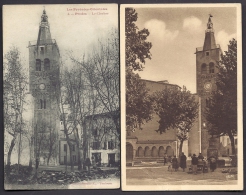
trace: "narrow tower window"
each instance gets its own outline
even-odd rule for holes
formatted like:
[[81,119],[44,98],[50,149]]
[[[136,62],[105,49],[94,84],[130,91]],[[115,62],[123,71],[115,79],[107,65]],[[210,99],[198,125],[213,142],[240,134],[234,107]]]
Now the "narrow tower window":
[[209,73],[214,73],[214,63],[212,62],[210,63],[209,64]]
[[40,109],[46,109],[46,99],[40,99],[39,108]]
[[43,101],[44,100],[40,99],[40,107],[38,108],[42,109],[43,107]]
[[47,57],[45,60],[44,58],[44,69],[45,71],[50,70],[50,61]]
[[207,65],[206,64],[202,64],[201,68],[201,72],[202,74],[206,74],[207,72]]
[[44,54],[44,47],[40,47],[40,54]]
[[36,71],[41,71],[41,60],[40,59],[36,59]]
[[44,99],[43,102],[43,109],[46,109],[46,99]]
[[206,101],[206,107],[209,107],[207,108],[211,107],[212,102],[210,98],[207,98]]

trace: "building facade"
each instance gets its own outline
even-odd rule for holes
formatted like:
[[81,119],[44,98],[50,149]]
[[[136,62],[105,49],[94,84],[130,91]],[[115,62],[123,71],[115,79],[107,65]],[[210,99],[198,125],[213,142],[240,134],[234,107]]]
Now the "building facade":
[[88,147],[88,156],[86,157],[90,158],[93,165],[104,166],[116,166],[120,165],[120,139],[119,132],[117,132],[115,124],[111,117],[112,116],[111,114],[106,112],[107,113],[103,113],[87,116],[86,119],[87,145]]
[[[60,124],[58,111],[58,105],[56,89],[56,84],[59,78],[59,71],[60,55],[58,46],[55,39],[51,39],[50,26],[48,20],[48,16],[46,15],[46,11],[44,10],[40,21],[38,36],[36,41],[30,41],[28,46],[29,50],[29,73],[30,91],[32,95],[33,99],[33,112],[34,142],[34,155],[35,159],[40,158],[40,161],[45,165],[49,158],[49,164],[58,165],[58,132],[60,129]],[[44,140],[50,139],[52,134],[52,142],[49,143]],[[51,149],[49,146],[52,144]]]
[[[158,115],[154,114],[152,119],[146,123],[142,125],[142,130],[138,130],[134,132],[130,133],[128,132],[126,138],[126,162],[131,164],[133,162],[148,161],[157,160],[155,161],[163,160],[164,155],[166,154],[169,156],[177,155],[178,147],[178,141],[176,137],[176,129],[171,129],[162,134],[156,132],[159,126],[158,120],[159,119]],[[149,91],[149,94],[152,94],[158,91],[166,89],[175,90],[179,90],[180,88],[178,85],[170,84],[166,81],[159,81],[141,80],[146,83],[146,87]],[[185,141],[183,149],[188,144]]]

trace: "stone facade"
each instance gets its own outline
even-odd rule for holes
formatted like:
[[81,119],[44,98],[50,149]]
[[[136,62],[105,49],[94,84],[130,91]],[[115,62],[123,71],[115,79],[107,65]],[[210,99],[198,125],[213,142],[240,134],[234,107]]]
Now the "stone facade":
[[35,158],[40,157],[40,163],[46,164],[48,153],[49,153],[48,149],[41,154],[39,151],[39,146],[40,140],[44,135],[47,139],[50,133],[55,137],[56,143],[54,143],[53,148],[54,151],[50,160],[50,164],[57,165],[58,163],[59,148],[58,141],[58,131],[60,130],[58,110],[57,95],[55,86],[54,86],[59,78],[59,67],[60,57],[59,50],[57,44],[55,40],[51,38],[50,30],[47,15],[44,9],[41,19],[37,41],[33,41],[29,42],[29,73],[30,91],[33,97],[33,121],[35,142],[34,146],[34,150]]
[[[206,107],[209,106],[212,91],[216,90],[216,74],[219,72],[216,66],[220,58],[222,52],[220,46],[216,44],[214,35],[213,24],[210,16],[209,18],[205,35],[204,46],[200,48],[196,48],[196,67],[197,93],[200,98],[201,96],[201,119],[200,117],[201,123],[201,151],[203,156],[207,156],[207,150],[209,146],[209,142],[210,136],[206,127],[206,119],[205,117]],[[219,140],[217,140],[217,148],[219,143]]]
[[[142,126],[142,130],[138,130],[127,135],[126,138],[126,159],[127,163],[131,163],[133,161],[137,162],[138,161],[147,161],[154,160],[158,161],[163,159],[165,153],[169,156],[177,155],[177,151],[178,143],[175,133],[176,133],[175,129],[171,129],[162,134],[157,133],[155,130],[157,130],[159,126],[158,122],[159,118],[155,113],[152,119],[143,125]],[[149,90],[149,94],[153,94],[154,92],[166,89],[171,89],[176,90],[180,88],[178,85],[169,84],[167,81],[159,81],[141,80],[145,82],[146,86]]]
[[86,119],[85,131],[87,134],[86,139],[88,149],[87,156],[91,159],[92,163],[93,164],[97,164],[103,166],[114,166],[119,165],[120,161],[120,142],[119,135],[117,131],[114,123],[111,117],[111,113],[100,113],[102,114],[98,114],[87,116]]

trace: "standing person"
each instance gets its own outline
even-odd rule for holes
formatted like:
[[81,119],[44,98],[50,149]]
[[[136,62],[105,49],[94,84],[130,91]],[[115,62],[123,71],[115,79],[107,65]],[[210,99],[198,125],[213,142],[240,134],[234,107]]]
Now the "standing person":
[[204,159],[203,155],[200,153],[199,152],[198,159],[203,161]]
[[197,174],[197,171],[198,159],[196,156],[196,154],[193,154],[192,161],[192,169],[194,174]]
[[165,153],[164,158],[164,167],[167,162],[167,155]]
[[210,165],[210,169],[213,173],[216,168],[217,161],[215,157],[212,155],[209,159]]
[[167,157],[168,171],[171,171],[172,173],[172,161],[171,156],[169,156]]
[[186,154],[185,156],[183,151],[182,154],[180,158],[180,166],[183,170],[184,173],[186,166],[186,161],[187,159]]
[[175,154],[172,160],[172,168],[175,169],[176,172],[178,168],[178,161],[176,157],[176,156]]

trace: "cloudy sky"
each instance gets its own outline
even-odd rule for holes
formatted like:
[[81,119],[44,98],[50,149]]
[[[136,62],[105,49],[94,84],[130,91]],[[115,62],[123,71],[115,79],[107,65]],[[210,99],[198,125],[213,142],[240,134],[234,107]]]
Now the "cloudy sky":
[[227,45],[232,38],[237,38],[237,11],[235,7],[183,7],[175,8],[171,7],[167,8],[135,8],[138,14],[138,19],[136,24],[140,29],[147,28],[150,32],[148,39],[153,45],[151,49],[152,59],[146,61],[145,67],[144,71],[140,72],[140,76],[145,79],[157,81],[162,80],[167,80],[173,84],[177,84],[181,86],[185,85],[191,92],[196,93],[196,61],[195,54],[196,47],[202,47],[204,42],[205,32],[209,14],[213,15],[212,20],[214,27],[216,43],[221,45],[223,51],[227,50]]
[[[63,59],[64,60],[66,52],[72,50],[78,55],[81,55],[89,49],[100,37],[105,35],[112,27],[118,28],[118,5],[116,4],[107,5],[103,4],[97,5],[72,5],[45,5],[45,8],[50,26],[52,39],[56,39]],[[11,5],[3,7],[3,28],[4,54],[12,45],[16,45],[20,49],[22,57],[27,60],[28,65],[28,42],[31,41],[37,40],[39,27],[39,23],[41,22],[41,16],[43,12],[44,5]],[[97,8],[107,8],[107,10],[100,10],[102,11],[94,10]],[[102,13],[103,12],[108,14],[106,15],[97,15],[98,12]],[[78,15],[82,13],[86,14],[88,15]]]

